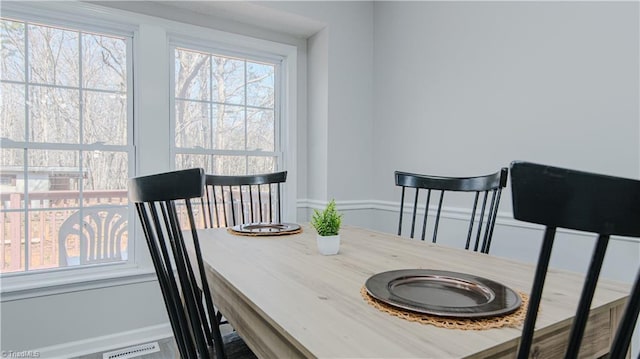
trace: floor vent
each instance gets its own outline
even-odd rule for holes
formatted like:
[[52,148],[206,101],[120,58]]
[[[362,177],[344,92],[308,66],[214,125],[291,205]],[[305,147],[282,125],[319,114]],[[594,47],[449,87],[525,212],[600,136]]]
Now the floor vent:
[[109,352],[103,353],[103,359],[126,359],[135,358],[144,355],[161,351],[157,342],[151,342],[153,343],[148,343],[129,347]]

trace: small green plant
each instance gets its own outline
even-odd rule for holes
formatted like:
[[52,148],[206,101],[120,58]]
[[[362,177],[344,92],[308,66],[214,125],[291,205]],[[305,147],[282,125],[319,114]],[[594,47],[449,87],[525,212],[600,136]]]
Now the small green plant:
[[311,220],[311,224],[316,230],[320,236],[330,236],[337,235],[341,226],[342,214],[339,214],[336,209],[336,205],[334,200],[331,200],[323,211],[319,211],[314,209],[314,213]]

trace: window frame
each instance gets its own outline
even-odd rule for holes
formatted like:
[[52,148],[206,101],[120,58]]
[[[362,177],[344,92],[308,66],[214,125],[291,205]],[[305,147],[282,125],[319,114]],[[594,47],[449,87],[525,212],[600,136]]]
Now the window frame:
[[[135,25],[105,18],[85,9],[78,8],[70,13],[28,4],[3,3],[2,16],[3,18],[84,33],[94,33],[124,38],[126,42],[127,60],[127,138],[124,144],[47,143],[31,142],[27,137],[23,141],[3,140],[2,148],[21,150],[69,150],[80,154],[95,150],[124,152],[128,155],[127,176],[133,176],[136,168],[135,125],[135,103],[134,64],[135,41],[138,29]],[[30,270],[27,263],[24,271],[10,272],[0,274],[2,301],[19,299],[66,292],[83,288],[95,288],[107,285],[115,274],[124,283],[149,279],[150,270],[141,270],[138,264],[133,226],[129,227],[130,244],[127,259],[121,261],[88,266],[73,266]],[[128,223],[134,223],[135,215],[132,205],[128,205]],[[43,85],[30,82],[30,78],[25,78],[23,84],[26,88]],[[13,212],[25,214],[34,212],[26,206]],[[68,88],[68,86],[44,84],[47,88]],[[80,97],[86,88],[80,83],[78,89]],[[25,249],[24,258],[28,258],[30,249]],[[25,192],[28,196],[29,190],[25,187]],[[28,130],[28,124],[25,128],[25,134]],[[29,59],[25,59],[27,67]],[[82,126],[82,113],[80,125]]]
[[[229,50],[222,44],[211,41],[207,43],[196,43],[191,39],[178,36],[171,36],[169,43],[171,56],[170,61],[170,83],[171,99],[170,104],[171,110],[170,129],[172,137],[171,146],[171,168],[176,170],[176,155],[183,154],[210,155],[276,157],[276,167],[273,172],[283,170],[284,149],[282,147],[281,105],[282,79],[282,69],[283,57],[263,52],[245,52]],[[175,142],[176,118],[176,113],[175,80],[175,52],[179,47],[188,51],[198,51],[211,56],[217,55],[240,59],[247,62],[251,61],[268,63],[274,66],[274,151],[234,150],[178,147]],[[245,104],[235,106],[243,107],[245,111],[252,106]],[[205,103],[210,105],[216,101],[209,99]]]
[[[125,39],[127,55],[126,61],[127,77],[127,112],[126,117],[127,137],[124,144],[82,143],[83,131],[85,124],[84,112],[80,106],[79,111],[79,143],[60,142],[43,142],[31,141],[28,134],[31,122],[26,120],[24,141],[3,140],[2,144],[4,148],[22,151],[36,150],[55,151],[68,151],[77,154],[81,172],[83,168],[84,162],[82,155],[94,151],[126,153],[128,158],[127,163],[127,172],[129,177],[134,173],[135,165],[135,150],[133,140],[133,69],[131,60],[133,53],[133,33],[123,33],[119,29],[117,33],[100,29],[99,34],[107,36],[121,37]],[[28,77],[30,61],[29,56],[25,60],[25,77],[23,81],[8,80],[3,82],[25,86],[25,100],[29,101],[28,93],[30,88],[66,89],[77,90],[80,104],[86,93],[117,93],[117,91],[87,88],[83,84],[82,62],[79,61],[78,87],[66,85],[50,84],[34,82]],[[70,267],[62,267],[39,269],[29,269],[30,246],[25,244],[24,257],[24,271],[2,273],[3,276],[9,277],[42,271],[70,270]],[[6,213],[19,213],[25,215],[25,226],[22,230],[29,227],[30,213],[45,212],[51,210],[50,208],[32,208],[26,203],[21,209],[2,211]],[[84,35],[99,33],[96,29],[77,26],[72,23],[67,23],[62,29]],[[27,25],[58,27],[49,23],[24,19],[18,19],[3,15],[3,17]],[[77,209],[81,211],[86,207],[83,202],[84,186],[82,179],[79,184],[78,198],[79,202],[77,207],[67,207],[71,210]],[[126,260],[99,265],[107,265],[128,263],[134,256],[134,247]],[[25,152],[23,168],[26,176],[29,169],[38,166],[29,166],[27,153]],[[30,193],[29,186],[25,185],[24,194],[27,202]],[[132,219],[132,206],[128,205],[128,221]],[[123,206],[100,205],[99,207],[106,209]],[[25,108],[25,117],[29,119],[29,111]],[[27,36],[25,43],[29,41]]]
[[[142,175],[171,170],[173,163],[167,143],[170,138],[170,117],[172,110],[168,104],[171,99],[169,88],[170,71],[166,71],[171,55],[169,43],[171,39],[182,38],[196,44],[214,42],[220,46],[241,51],[270,53],[282,57],[281,72],[281,103],[280,138],[283,151],[281,166],[288,171],[288,180],[283,192],[283,220],[295,222],[296,214],[297,172],[296,168],[297,154],[296,146],[298,103],[298,46],[285,43],[271,41],[215,29],[211,27],[205,27],[87,3],[75,2],[62,3],[32,2],[11,2],[2,3],[2,16],[64,27],[73,27],[108,33],[129,32],[133,34],[133,54],[127,58],[132,62],[131,83],[133,105],[128,109],[134,113],[129,125],[133,126],[133,137],[134,155],[129,164],[135,166],[132,175]],[[134,239],[128,262],[85,267],[74,267],[51,271],[22,272],[12,276],[0,275],[0,302],[10,301],[114,286],[148,282],[157,280],[135,212],[130,211],[129,237]],[[166,73],[156,73],[147,68],[150,62],[163,64]],[[158,132],[159,136],[150,140],[140,134],[151,129]],[[157,122],[158,117],[164,121],[159,126]],[[164,53],[165,59],[158,58]]]
[[[181,29],[173,28],[167,33],[169,58],[170,92],[170,151],[171,169],[175,169],[176,146],[174,137],[175,131],[175,103],[174,90],[175,86],[174,51],[176,47],[186,47],[192,50],[255,60],[262,59],[271,62],[280,62],[276,69],[276,86],[275,91],[276,101],[274,110],[279,118],[275,123],[276,139],[276,151],[280,151],[280,156],[277,171],[287,170],[287,181],[282,191],[282,217],[283,221],[295,222],[297,217],[296,195],[297,191],[297,123],[296,119],[297,109],[297,87],[297,53],[298,49],[294,46],[235,34],[218,30],[208,29],[204,31],[198,31],[186,32]],[[217,150],[209,150],[201,151],[195,150],[181,153],[211,154]],[[215,154],[231,154],[228,149]],[[243,155],[250,155],[250,151],[242,151]]]

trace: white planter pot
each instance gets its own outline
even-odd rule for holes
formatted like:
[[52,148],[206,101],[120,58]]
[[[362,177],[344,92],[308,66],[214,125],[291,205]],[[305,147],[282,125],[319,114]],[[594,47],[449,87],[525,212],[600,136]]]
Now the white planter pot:
[[317,238],[317,245],[319,252],[323,255],[334,255],[338,253],[340,245],[340,234],[332,236],[323,236],[317,235],[316,240]]

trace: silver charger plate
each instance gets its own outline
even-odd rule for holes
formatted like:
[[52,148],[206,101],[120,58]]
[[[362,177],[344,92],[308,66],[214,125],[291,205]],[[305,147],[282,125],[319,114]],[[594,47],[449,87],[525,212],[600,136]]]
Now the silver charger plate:
[[513,290],[497,282],[484,278],[468,274],[455,272],[423,269],[406,269],[389,271],[373,275],[365,282],[365,287],[369,295],[376,299],[395,307],[420,313],[446,317],[469,318],[477,318],[504,315],[515,311],[522,305],[521,297]]
[[230,230],[239,234],[251,235],[260,236],[278,235],[298,233],[301,228],[300,225],[292,223],[248,223],[231,227]]

